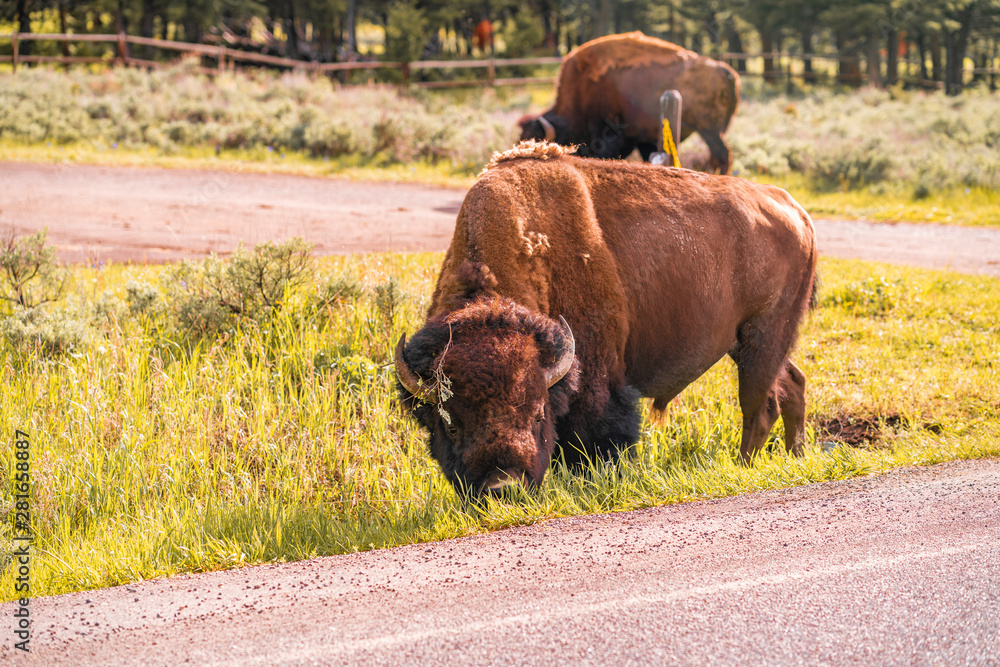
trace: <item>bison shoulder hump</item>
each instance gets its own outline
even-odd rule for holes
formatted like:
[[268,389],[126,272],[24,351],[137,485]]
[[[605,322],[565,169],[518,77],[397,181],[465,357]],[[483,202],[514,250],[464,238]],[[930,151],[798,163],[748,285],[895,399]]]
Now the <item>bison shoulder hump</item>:
[[504,162],[521,159],[548,160],[555,160],[565,155],[569,155],[575,152],[577,146],[564,146],[546,141],[525,140],[504,151],[498,151],[493,154],[490,161],[479,175],[481,177],[496,166]]
[[664,66],[678,61],[698,59],[697,54],[671,42],[647,36],[638,31],[630,33],[611,35],[593,40],[577,48],[567,56],[567,60],[575,60],[577,68],[595,82],[604,76],[612,69],[627,69],[655,65]]

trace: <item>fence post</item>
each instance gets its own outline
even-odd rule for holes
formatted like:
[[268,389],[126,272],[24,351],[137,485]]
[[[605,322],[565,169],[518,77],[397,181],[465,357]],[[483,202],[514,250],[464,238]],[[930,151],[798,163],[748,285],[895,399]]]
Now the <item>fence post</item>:
[[666,90],[660,98],[661,134],[659,143],[660,151],[650,155],[650,163],[677,167],[681,167],[677,147],[680,142],[681,132],[682,98],[678,90]]
[[410,84],[410,67],[409,62],[403,62],[402,67],[403,83],[404,87],[408,87]]
[[221,46],[218,48],[217,57],[218,62],[217,66],[220,73],[225,70],[225,47]]
[[119,32],[118,35],[118,43],[117,41],[118,49],[117,60],[119,65],[124,66],[127,64],[127,58],[128,60],[126,34],[123,32]]
[[495,67],[494,58],[491,56],[488,63],[488,70],[487,75],[488,85],[493,88],[495,84]]
[[19,62],[19,37],[17,32],[13,32],[11,36],[12,44],[12,72],[16,73]]

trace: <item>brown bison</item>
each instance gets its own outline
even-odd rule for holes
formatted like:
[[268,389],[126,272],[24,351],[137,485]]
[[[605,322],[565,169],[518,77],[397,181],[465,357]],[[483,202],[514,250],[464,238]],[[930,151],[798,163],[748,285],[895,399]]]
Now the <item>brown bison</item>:
[[784,419],[787,449],[800,454],[804,439],[805,376],[787,357],[812,294],[816,257],[813,225],[808,215],[784,190],[743,180],[645,164],[581,159],[553,143],[524,142],[493,159],[463,202],[423,328],[408,343],[404,334],[396,347],[395,363],[402,403],[430,433],[430,451],[454,486],[477,495],[517,482],[538,486],[558,446],[570,465],[589,458],[612,459],[639,438],[638,397],[649,396],[658,410],[727,353],[737,363],[743,422],[741,457],[747,463],[763,445],[779,413]]
[[711,150],[711,169],[724,174],[730,171],[731,152],[723,137],[739,101],[739,77],[731,67],[668,42],[635,32],[599,38],[581,45],[567,56],[559,72],[554,106],[540,116],[526,116],[519,121],[522,130],[521,139],[549,140],[564,145],[580,144],[579,155],[604,158],[626,158],[637,146],[645,160],[656,150],[660,134],[659,98],[666,89],[678,89],[682,98],[681,141],[697,130]]

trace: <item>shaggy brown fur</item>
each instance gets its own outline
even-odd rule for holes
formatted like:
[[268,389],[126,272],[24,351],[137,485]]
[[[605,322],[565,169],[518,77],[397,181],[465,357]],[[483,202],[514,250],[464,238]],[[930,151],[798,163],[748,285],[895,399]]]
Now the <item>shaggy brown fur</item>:
[[[438,405],[423,404],[403,388],[401,396],[432,435],[431,450],[453,483],[480,492],[500,476],[539,484],[557,443],[570,463],[588,457],[612,458],[638,438],[637,396],[650,396],[660,408],[727,353],[737,362],[743,415],[742,459],[749,462],[765,441],[777,416],[784,416],[787,449],[801,453],[805,411],[805,377],[787,358],[812,292],[816,258],[814,231],[809,215],[783,190],[742,180],[644,164],[587,160],[527,143],[496,158],[466,196],[433,296],[426,326],[406,345],[403,362],[426,382],[438,367],[450,378],[452,396]],[[562,315],[575,336],[576,363],[564,379],[547,391],[540,377],[568,346],[555,319]],[[446,425],[441,409],[455,421]]]
[[[681,141],[695,131],[701,135],[711,150],[711,167],[720,173],[729,173],[732,155],[722,136],[737,108],[739,97],[739,76],[729,66],[684,49],[674,44],[633,32],[599,38],[582,45],[567,56],[560,70],[554,107],[542,114],[554,129],[556,143],[582,145],[581,155],[606,158],[625,158],[637,146],[647,161],[660,136],[659,97],[666,89],[677,89],[682,95]],[[520,120],[522,139],[546,139],[545,128],[537,117],[526,116]]]

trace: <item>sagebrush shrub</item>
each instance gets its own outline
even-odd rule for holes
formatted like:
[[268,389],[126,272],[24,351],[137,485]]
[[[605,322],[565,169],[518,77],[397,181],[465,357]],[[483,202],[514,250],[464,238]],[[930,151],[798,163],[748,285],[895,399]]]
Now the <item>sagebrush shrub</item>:
[[[194,336],[211,336],[236,327],[239,322],[263,324],[282,309],[287,294],[303,282],[312,268],[311,245],[298,237],[281,243],[269,242],[257,245],[250,251],[240,246],[229,259],[212,256],[198,263],[182,262],[161,273],[161,280],[167,294],[168,308],[179,329]],[[137,306],[146,297],[141,292],[132,297]]]
[[77,69],[64,73],[38,68],[20,71],[17,75],[0,74],[0,137],[31,143],[87,141],[105,145],[152,146],[168,154],[190,146],[218,146],[229,149],[272,148],[277,151],[302,151],[317,157],[351,155],[391,163],[408,162],[420,157],[450,161],[458,167],[478,170],[494,151],[509,146],[517,137],[516,119],[524,109],[498,108],[494,96],[487,95],[495,103],[452,110],[425,98],[412,97],[389,85],[342,87],[325,78],[312,78],[299,73],[236,72],[209,77],[184,67],[150,72],[117,69],[94,75]]
[[27,352],[39,353],[46,356],[53,356],[78,350],[86,344],[90,336],[90,331],[85,319],[68,309],[51,312],[43,307],[25,308],[17,306],[13,314],[0,320],[0,332],[12,347]]
[[47,228],[31,235],[19,236],[11,228],[0,242],[0,299],[24,308],[32,308],[41,304],[55,301],[62,293],[68,280],[68,273],[57,264],[55,248],[47,244]]

